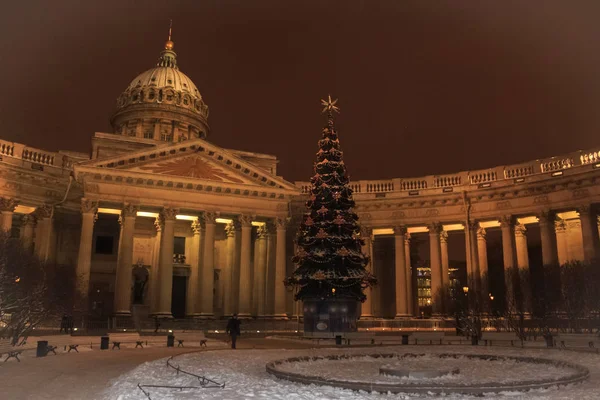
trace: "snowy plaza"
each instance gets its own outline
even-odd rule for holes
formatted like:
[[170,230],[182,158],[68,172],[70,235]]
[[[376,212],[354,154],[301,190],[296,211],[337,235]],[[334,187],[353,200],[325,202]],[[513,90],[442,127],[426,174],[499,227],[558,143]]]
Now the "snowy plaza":
[[[265,365],[277,360],[306,356],[319,357],[330,355],[351,355],[357,357],[346,361],[311,361],[299,366],[290,363],[282,368],[294,372],[302,372],[327,379],[332,378],[342,378],[349,382],[369,380],[373,382],[411,381],[411,379],[378,376],[377,367],[383,363],[389,364],[391,360],[382,360],[364,355],[376,353],[419,354],[424,355],[413,360],[405,359],[403,365],[408,368],[420,367],[434,363],[439,367],[459,368],[461,374],[432,379],[432,381],[462,384],[487,384],[496,383],[509,384],[531,380],[557,380],[571,372],[568,366],[554,366],[509,360],[485,361],[468,359],[469,355],[540,358],[573,364],[589,370],[589,378],[580,383],[528,391],[507,390],[497,394],[486,394],[483,398],[548,400],[569,399],[588,400],[597,399],[597,389],[600,382],[600,360],[597,354],[553,350],[476,347],[468,346],[403,346],[359,348],[326,348],[299,350],[274,349],[270,350],[206,351],[181,355],[173,358],[172,363],[182,369],[224,384],[224,388],[189,389],[145,388],[151,399],[249,399],[253,398],[272,399],[335,399],[339,400],[409,398],[460,399],[472,397],[464,394],[426,395],[373,393],[316,385],[295,383],[275,378],[266,372]],[[149,399],[137,385],[199,386],[198,379],[180,374],[166,366],[166,358],[146,363],[116,379],[104,393],[104,398],[126,400]],[[457,358],[438,359],[440,354],[456,354]]]

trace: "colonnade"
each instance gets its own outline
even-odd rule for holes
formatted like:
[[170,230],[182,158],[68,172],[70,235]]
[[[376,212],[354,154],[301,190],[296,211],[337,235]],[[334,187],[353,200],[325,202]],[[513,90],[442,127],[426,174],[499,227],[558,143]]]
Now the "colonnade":
[[[233,219],[229,219],[226,226],[226,264],[224,271],[223,315],[230,315],[237,312],[241,318],[252,316],[278,318],[286,318],[285,302],[286,294],[283,282],[286,275],[286,218],[276,218],[272,221],[259,223],[256,242],[257,260],[251,270],[252,215],[239,215]],[[198,216],[190,218],[190,228],[193,232],[191,250],[188,260],[189,272],[187,286],[186,315],[190,317],[215,318],[213,299],[215,262],[214,255],[217,214],[213,212],[201,212]],[[174,248],[175,226],[179,209],[164,207],[154,223],[157,231],[153,263],[150,273],[150,314],[160,317],[171,317],[171,307],[174,264]],[[119,221],[121,225],[115,281],[114,315],[127,316],[131,314],[131,299],[134,233],[139,207],[127,203],[120,212]],[[80,293],[86,297],[89,290],[93,229],[98,203],[83,198],[82,203],[82,227],[77,268]],[[273,287],[267,288],[267,254],[269,245],[275,246],[274,281]],[[267,290],[272,290],[272,304],[266,304]],[[252,309],[253,288],[255,292],[256,311]],[[269,233],[274,233],[275,240],[268,241]]]
[[[529,258],[526,226],[516,215],[503,215],[496,219],[489,219],[459,223],[465,235],[465,254],[467,269],[468,285],[481,285],[481,277],[488,273],[488,264],[487,229],[500,227],[502,239],[503,266],[505,270],[514,267],[529,268]],[[373,242],[376,238],[375,231],[384,231],[385,235],[393,234],[395,254],[394,262],[395,282],[395,318],[406,318],[415,314],[414,302],[416,298],[413,292],[413,270],[410,257],[411,227],[404,225],[399,225],[392,228],[373,229],[369,227],[363,227],[362,235],[365,241],[362,251],[372,257],[368,268],[377,271],[373,256]],[[428,233],[431,276],[431,293],[432,299],[441,288],[449,284],[448,232],[443,229],[444,225],[438,221],[428,224],[426,230],[423,226],[418,231]],[[539,223],[543,265],[559,264],[561,260],[560,253],[566,251],[566,240],[564,222],[557,218],[556,212],[549,210],[543,210],[527,223]],[[583,261],[591,261],[600,257],[600,241],[597,216],[592,207],[586,204],[576,208],[581,227],[581,244],[583,248]],[[380,316],[374,315],[373,296],[377,288],[367,290],[367,300],[363,305],[361,318],[367,319]],[[457,223],[446,222],[451,226]]]

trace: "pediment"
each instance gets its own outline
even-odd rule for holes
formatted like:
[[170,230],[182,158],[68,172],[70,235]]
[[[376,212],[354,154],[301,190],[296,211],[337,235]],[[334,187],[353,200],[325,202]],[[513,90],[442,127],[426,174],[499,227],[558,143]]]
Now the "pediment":
[[246,161],[229,151],[221,148],[201,139],[196,139],[180,143],[158,146],[152,149],[142,150],[105,159],[88,161],[78,164],[75,169],[90,171],[90,168],[96,169],[111,170],[156,176],[166,176],[230,184],[250,185],[298,191],[295,185],[280,178]]

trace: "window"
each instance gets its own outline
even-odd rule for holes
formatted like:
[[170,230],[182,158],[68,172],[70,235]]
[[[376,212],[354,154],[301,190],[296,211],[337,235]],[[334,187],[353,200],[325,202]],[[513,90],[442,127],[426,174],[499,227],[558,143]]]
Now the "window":
[[128,136],[133,137],[137,136],[136,135],[136,129],[134,128],[130,128],[128,131]]
[[174,254],[185,254],[185,237],[174,237],[174,251],[173,249]]
[[113,236],[97,236],[96,239],[95,253],[98,254],[113,254],[113,250],[114,240]]
[[146,130],[144,133],[144,138],[147,139],[153,139],[154,137],[153,131],[151,130]]

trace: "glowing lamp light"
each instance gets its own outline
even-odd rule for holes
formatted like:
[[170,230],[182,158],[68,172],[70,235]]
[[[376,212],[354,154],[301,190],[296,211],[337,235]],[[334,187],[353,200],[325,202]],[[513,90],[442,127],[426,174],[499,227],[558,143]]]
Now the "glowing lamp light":
[[431,304],[431,300],[429,299],[427,299],[427,305],[430,305]]
[[15,279],[15,282],[18,283],[20,282],[21,278],[17,276]]
[[335,294],[336,290],[335,288],[332,288],[332,293]]
[[143,217],[158,218],[159,216],[159,214],[157,213],[141,211],[138,211],[137,214],[138,217]]
[[170,333],[172,333],[172,330],[167,331]]
[[179,220],[183,220],[194,221],[198,219],[198,217],[197,216],[183,215],[176,215],[176,219]]
[[74,331],[77,331],[78,329],[79,328],[74,328]]
[[466,294],[468,294],[469,288],[466,286],[463,287],[463,292]]
[[257,333],[260,333],[259,329],[258,331],[257,329]]
[[214,333],[219,333],[219,331],[217,330],[215,330]]

